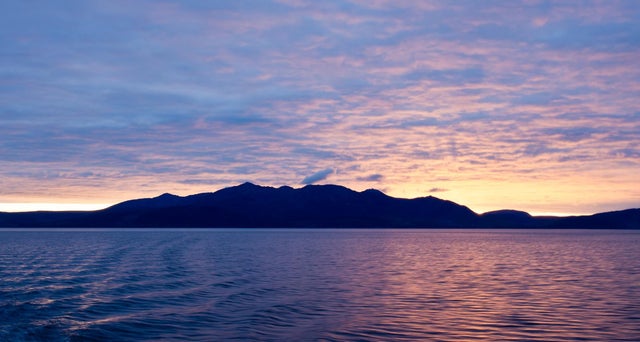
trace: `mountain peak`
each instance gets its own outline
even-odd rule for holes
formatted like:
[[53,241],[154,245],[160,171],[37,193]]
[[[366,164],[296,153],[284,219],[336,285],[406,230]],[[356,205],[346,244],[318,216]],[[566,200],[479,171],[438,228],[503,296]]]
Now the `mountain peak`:
[[164,193],[161,195],[154,198],[157,199],[166,199],[175,198],[179,197],[179,196],[169,193]]
[[361,192],[361,194],[364,194],[374,196],[384,197],[388,197],[386,194],[379,190],[370,188],[371,189],[367,189]]
[[247,181],[237,186],[239,188],[261,188],[262,186],[257,185],[253,183]]

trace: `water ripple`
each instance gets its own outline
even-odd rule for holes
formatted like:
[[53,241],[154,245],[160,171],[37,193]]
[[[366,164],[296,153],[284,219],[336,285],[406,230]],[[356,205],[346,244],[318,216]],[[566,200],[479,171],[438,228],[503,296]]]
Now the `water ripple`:
[[178,231],[151,230],[147,231],[0,231],[0,340],[31,341],[173,340],[180,341],[222,340],[409,341],[421,340],[446,341],[524,341],[640,341],[640,232],[557,231],[425,231],[239,230]]

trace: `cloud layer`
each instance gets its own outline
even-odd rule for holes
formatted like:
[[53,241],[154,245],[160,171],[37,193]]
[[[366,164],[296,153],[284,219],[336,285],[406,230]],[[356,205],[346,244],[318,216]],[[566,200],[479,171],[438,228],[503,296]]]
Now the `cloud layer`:
[[640,206],[640,110],[640,5],[632,1],[585,2],[477,1],[291,1],[229,2],[191,1],[172,4],[149,1],[66,1],[64,5],[8,0],[0,5],[0,136],[0,202],[111,202],[170,191],[181,194],[212,190],[244,181],[273,185],[320,182],[331,172],[315,174],[317,165],[331,165],[341,170],[330,181],[359,189],[375,186],[395,196],[412,197],[427,195],[433,189],[449,189],[437,194],[481,211],[513,206],[530,211],[580,213]]
[[308,185],[309,184],[313,184],[324,180],[330,175],[334,172],[334,170],[329,168],[330,169],[324,169],[304,178],[301,183],[302,184]]

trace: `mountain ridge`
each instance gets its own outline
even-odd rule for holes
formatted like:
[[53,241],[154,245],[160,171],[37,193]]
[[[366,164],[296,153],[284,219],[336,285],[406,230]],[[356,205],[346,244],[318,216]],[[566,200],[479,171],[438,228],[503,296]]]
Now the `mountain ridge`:
[[211,192],[182,196],[165,193],[157,197],[128,200],[101,210],[86,212],[50,212],[0,213],[0,228],[38,227],[134,228],[143,227],[166,228],[376,228],[595,228],[640,229],[640,209],[632,209],[581,216],[555,217],[536,217],[522,211],[507,209],[478,214],[464,205],[430,196],[408,199],[391,197],[376,189],[368,189],[360,192],[338,185],[307,185],[301,188],[260,186],[249,182]]

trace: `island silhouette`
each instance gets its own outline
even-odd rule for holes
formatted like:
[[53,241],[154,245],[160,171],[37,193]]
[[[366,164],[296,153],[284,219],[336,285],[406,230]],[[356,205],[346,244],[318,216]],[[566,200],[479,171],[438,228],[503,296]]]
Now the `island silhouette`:
[[430,196],[411,199],[395,198],[374,189],[358,192],[339,185],[309,185],[297,189],[287,186],[274,188],[247,183],[222,189],[212,193],[202,193],[183,197],[166,193],[154,198],[129,200],[102,210],[83,212],[46,212],[0,213],[0,228],[39,228],[43,227],[60,228],[241,228],[574,228],[597,229],[640,229],[640,208],[583,216],[556,217],[552,216],[532,216],[526,212],[514,210],[501,210],[479,214],[460,204]]

